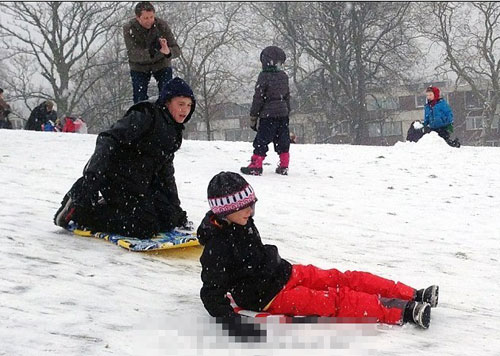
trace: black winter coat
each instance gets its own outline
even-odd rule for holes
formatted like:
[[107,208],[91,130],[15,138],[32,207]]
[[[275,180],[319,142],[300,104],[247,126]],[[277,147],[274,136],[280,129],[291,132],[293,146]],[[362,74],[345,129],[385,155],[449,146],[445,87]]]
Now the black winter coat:
[[181,147],[184,125],[175,122],[166,108],[149,102],[140,102],[131,107],[122,119],[118,121],[109,129],[99,134],[97,139],[95,151],[85,168],[83,173],[87,184],[85,189],[95,192],[100,190],[107,202],[114,205],[125,203],[129,196],[149,196],[160,193],[171,204],[180,206],[174,174],[174,168],[173,163],[174,153]]
[[216,218],[213,213],[209,210],[198,229],[198,237],[204,248],[203,254],[200,258],[202,269],[201,277],[203,284],[200,294],[203,303],[210,315],[217,317],[227,317],[235,314],[225,293],[230,292],[238,306],[250,310],[261,311],[278,293],[288,281],[291,275],[292,265],[280,257],[276,246],[263,244],[251,217],[246,226],[231,224]]
[[48,112],[46,102],[43,102],[32,110],[32,111],[25,126],[25,130],[29,130],[42,131],[42,125],[46,123],[51,119],[54,123],[57,118],[57,114],[55,110]]
[[290,100],[289,79],[286,73],[279,69],[286,59],[284,51],[278,47],[272,46],[268,46],[261,52],[260,59],[263,69],[259,76],[255,88],[250,114],[251,117],[266,118],[277,118],[288,117],[290,112]]
[[288,117],[290,110],[290,102],[289,79],[286,73],[282,71],[262,71],[259,75],[255,88],[255,92],[250,113],[250,117],[269,118]]

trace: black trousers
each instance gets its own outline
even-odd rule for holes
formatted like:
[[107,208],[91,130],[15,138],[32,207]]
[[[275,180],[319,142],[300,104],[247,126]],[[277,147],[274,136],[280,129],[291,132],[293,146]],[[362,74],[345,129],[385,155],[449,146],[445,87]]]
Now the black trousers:
[[419,121],[414,121],[410,126],[410,127],[407,133],[407,137],[406,140],[409,141],[414,142],[418,142],[421,138],[424,135],[429,133],[433,131],[435,132],[442,138],[447,142],[449,142],[450,137],[450,133],[447,127],[443,127],[435,129],[431,129],[431,128],[427,126],[421,129],[415,129],[413,126],[414,123]]
[[148,88],[151,76],[152,75],[156,79],[159,93],[160,93],[163,87],[168,81],[172,79],[173,73],[171,67],[167,67],[153,73],[149,72],[145,72],[129,71],[132,79],[133,95],[133,100],[134,104],[140,101],[148,100]]
[[263,118],[259,119],[257,134],[253,142],[254,154],[261,156],[266,156],[269,143],[273,142],[274,146],[275,152],[279,154],[289,152],[290,143],[289,122],[289,117],[282,117],[280,118]]
[[169,203],[161,192],[156,190],[151,190],[150,194],[140,195],[127,193],[122,189],[115,189],[108,187],[103,188],[104,197],[97,202],[98,192],[88,192],[92,197],[82,197],[81,190],[84,178],[83,177],[76,181],[68,194],[75,200],[76,208],[74,215],[74,219],[78,225],[94,231],[100,231],[141,238],[149,238],[158,232],[170,230],[177,226],[182,226],[187,219],[186,214],[179,206]]

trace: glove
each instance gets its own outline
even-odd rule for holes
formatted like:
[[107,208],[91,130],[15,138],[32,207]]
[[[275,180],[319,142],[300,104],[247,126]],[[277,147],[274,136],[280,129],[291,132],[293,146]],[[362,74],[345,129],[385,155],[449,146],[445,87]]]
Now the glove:
[[188,231],[192,231],[194,230],[194,226],[193,222],[187,219],[187,213],[184,211],[182,211],[179,215],[179,219],[177,225],[180,229]]
[[423,132],[426,134],[430,133],[432,130],[429,126],[424,126],[423,128]]
[[239,315],[231,317],[216,318],[216,322],[222,325],[223,330],[227,330],[230,337],[236,337],[236,341],[241,342],[266,342],[266,330],[261,330],[259,324],[254,324],[253,322],[245,320]]
[[194,230],[194,225],[192,221],[188,220],[187,215],[187,213],[179,207],[177,213],[175,214],[174,221],[175,227],[177,227],[181,229],[181,230],[192,231]]
[[258,118],[256,117],[251,117],[250,120],[250,128],[255,131],[257,132],[257,130]]

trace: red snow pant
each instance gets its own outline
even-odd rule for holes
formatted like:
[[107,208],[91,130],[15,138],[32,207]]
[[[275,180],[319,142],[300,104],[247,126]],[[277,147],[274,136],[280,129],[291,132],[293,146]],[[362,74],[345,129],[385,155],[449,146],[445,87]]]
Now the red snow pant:
[[288,282],[269,305],[266,312],[273,314],[298,315],[310,316],[311,315],[348,318],[371,318],[383,323],[392,324],[401,324],[404,309],[408,301],[414,299],[416,290],[401,283],[397,283],[366,272],[348,271],[343,273],[335,269],[324,270],[311,265],[293,265],[292,274]]

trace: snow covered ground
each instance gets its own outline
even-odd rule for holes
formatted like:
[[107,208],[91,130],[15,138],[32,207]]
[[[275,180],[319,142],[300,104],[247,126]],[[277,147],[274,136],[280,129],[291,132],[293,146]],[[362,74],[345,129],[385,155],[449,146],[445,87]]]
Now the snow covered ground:
[[[377,147],[334,145],[292,145],[290,175],[284,178],[273,173],[278,157],[271,151],[263,176],[247,178],[257,191],[256,223],[265,242],[278,245],[281,255],[294,263],[312,263],[321,267],[370,271],[420,288],[435,283],[441,286],[440,306],[433,310],[431,329],[425,331],[409,325],[403,327],[365,326],[365,336],[352,337],[341,327],[323,332],[337,335],[337,350],[317,350],[310,353],[389,355],[414,354],[437,355],[499,355],[500,349],[500,152],[498,148],[450,148],[436,136],[428,135],[418,144],[400,143],[392,147]],[[209,319],[199,298],[200,280],[199,250],[184,253],[136,254],[99,240],[72,236],[53,225],[52,218],[64,194],[79,176],[95,145],[95,135],[83,135],[0,130],[0,355],[121,355],[184,354],[290,354],[289,346],[277,345],[271,336],[266,346],[258,345],[253,349],[231,343],[218,350],[196,350],[209,347],[200,333],[213,334],[214,326],[203,326]],[[238,171],[251,155],[251,143],[185,141],[175,160],[177,182],[183,207],[197,226],[207,210],[206,187],[211,177],[222,170]]]

